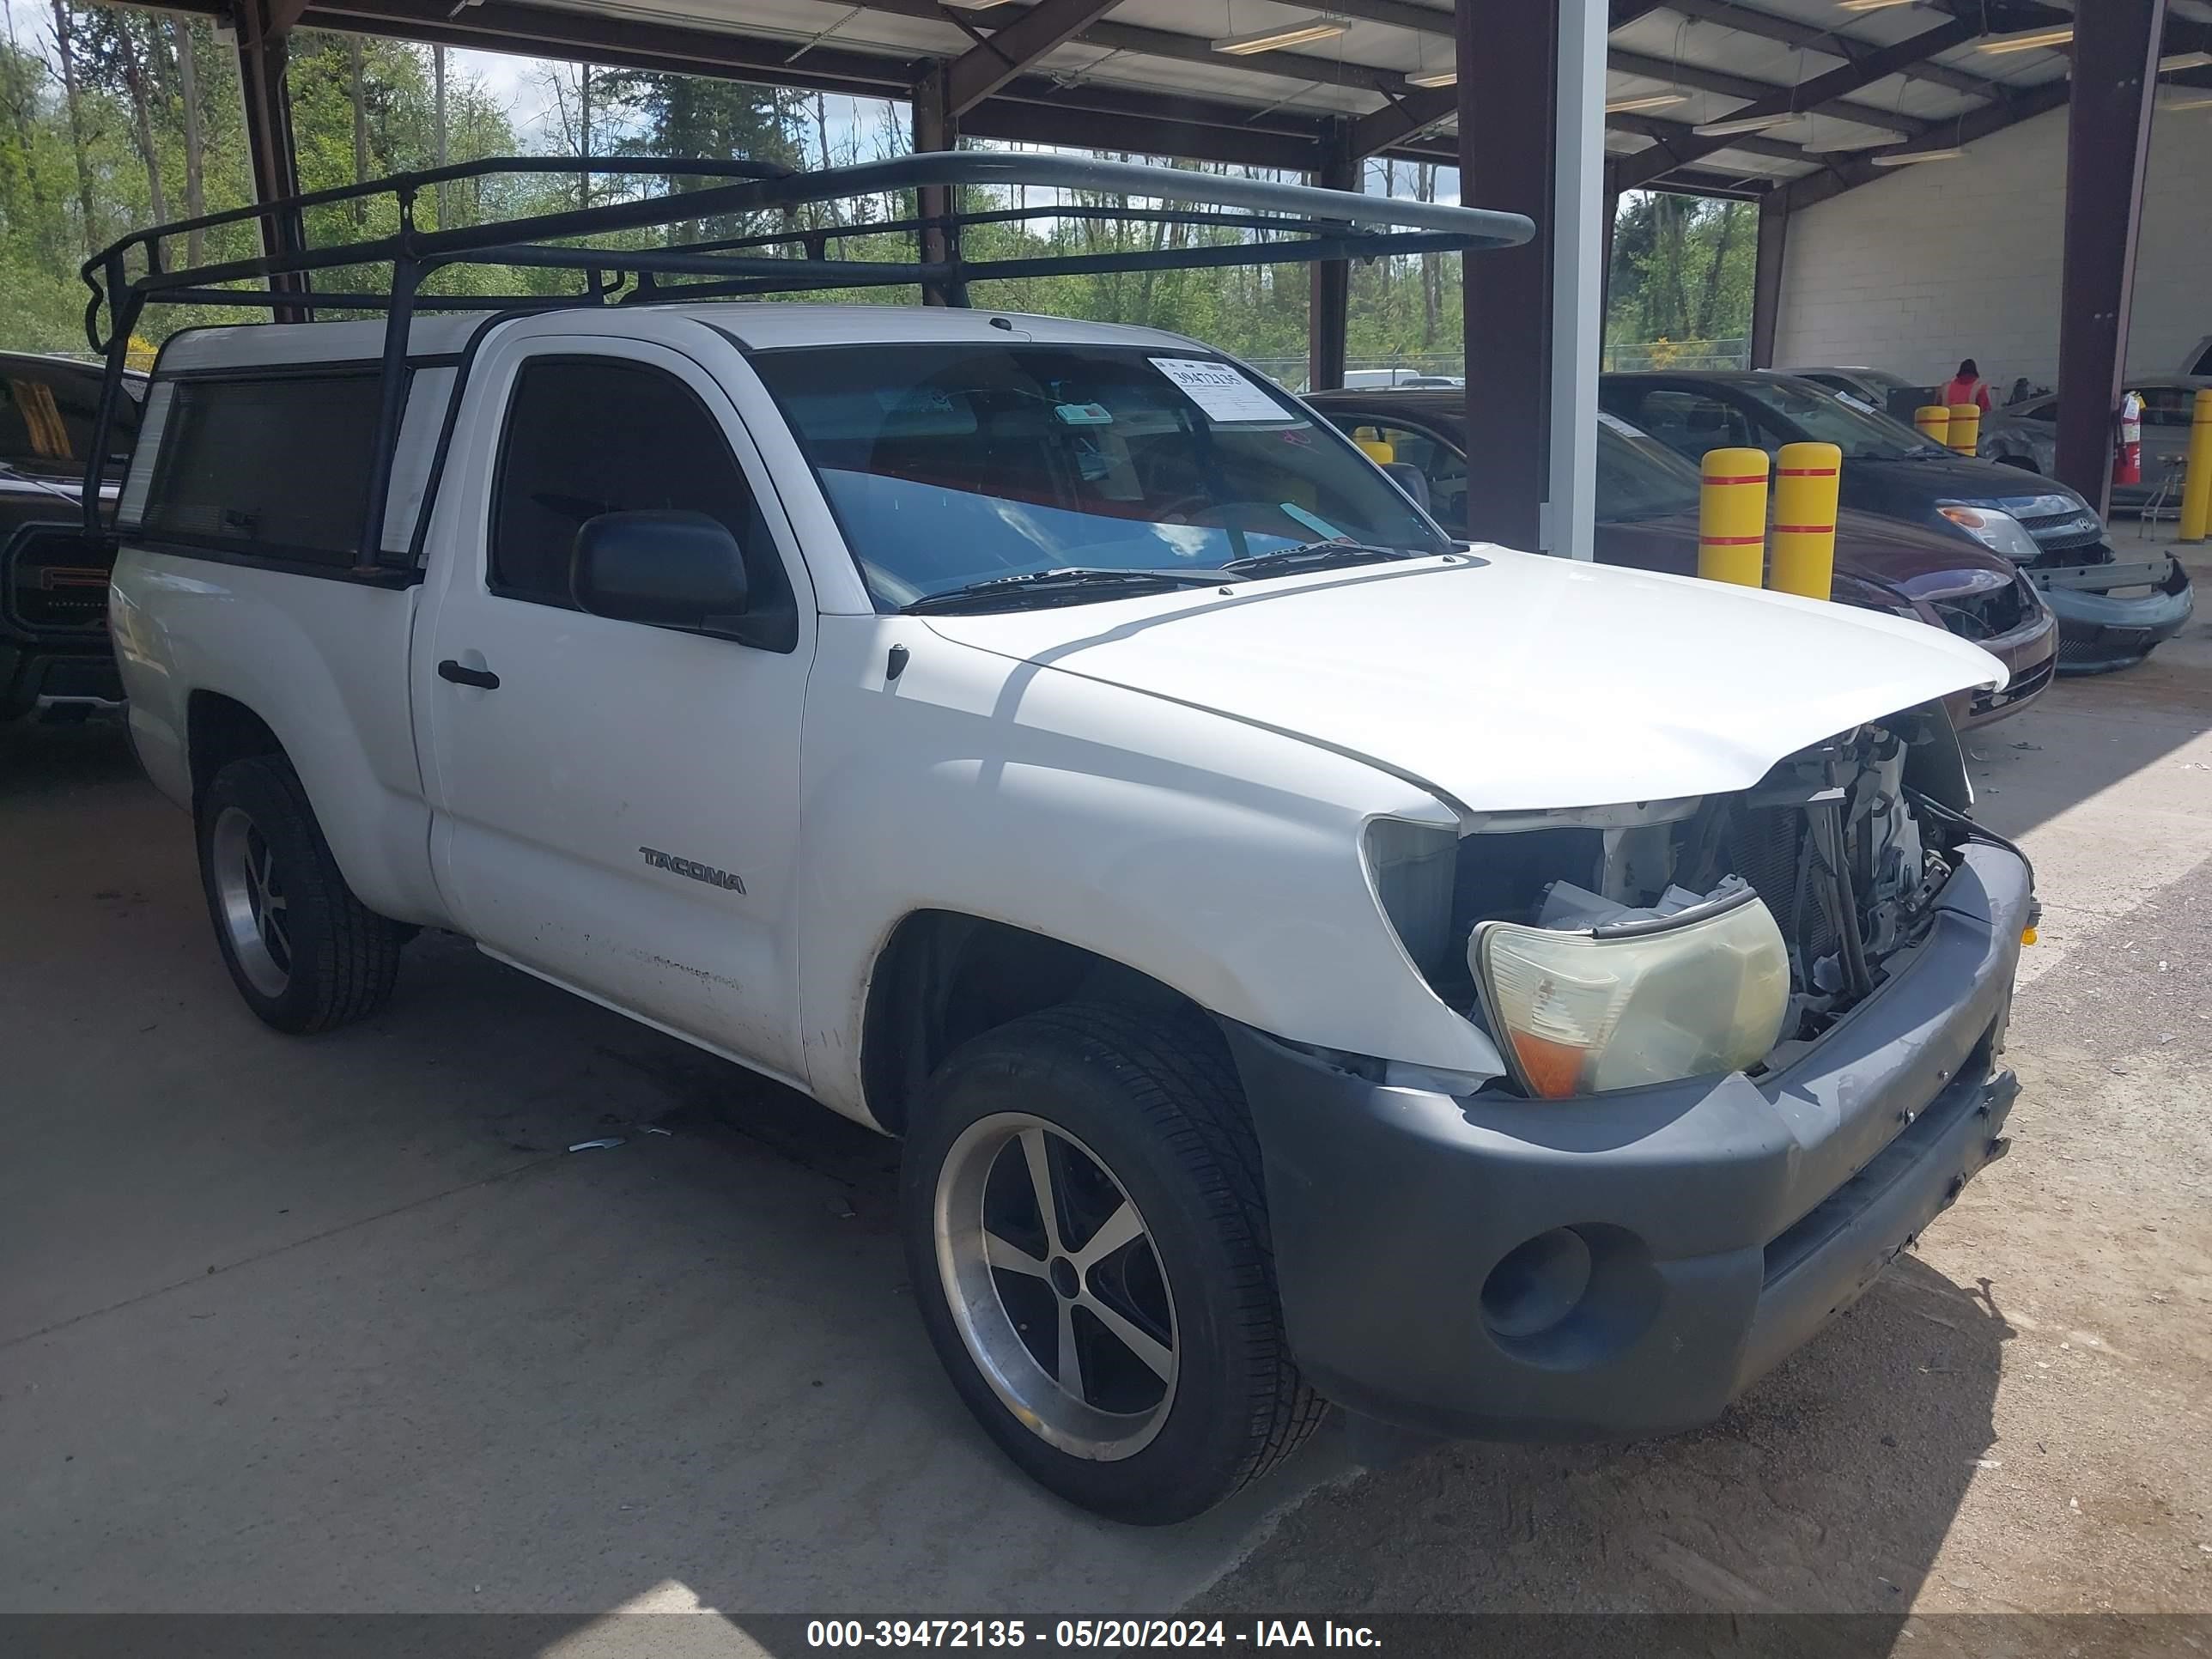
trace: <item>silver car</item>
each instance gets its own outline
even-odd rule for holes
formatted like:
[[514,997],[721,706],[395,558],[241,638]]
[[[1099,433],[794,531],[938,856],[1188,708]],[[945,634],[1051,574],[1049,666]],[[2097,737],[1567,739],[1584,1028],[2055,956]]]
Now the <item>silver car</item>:
[[[2141,512],[2156,503],[2160,514],[2178,512],[2196,392],[2212,386],[2212,377],[2167,376],[2125,382],[2143,398],[2140,482],[2112,486],[2111,509]],[[2057,403],[2056,394],[2045,394],[2010,407],[2006,412],[2055,435]]]

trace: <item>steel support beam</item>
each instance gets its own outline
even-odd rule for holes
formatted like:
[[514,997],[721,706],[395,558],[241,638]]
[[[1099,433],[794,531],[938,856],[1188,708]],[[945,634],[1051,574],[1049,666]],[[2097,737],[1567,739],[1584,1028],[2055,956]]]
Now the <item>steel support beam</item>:
[[1784,270],[1787,234],[1790,209],[1786,192],[1776,189],[1759,198],[1750,345],[1752,368],[1767,368],[1774,366],[1775,343]]
[[945,104],[947,115],[955,119],[1104,15],[1120,0],[1041,0],[1005,27],[997,30],[945,67]]
[[[1748,100],[1765,100],[1793,90],[1788,85],[1616,49],[1608,53],[1608,66],[1615,70],[1673,85]],[[1811,103],[1801,101],[1794,106],[1799,114],[1809,110],[1857,125],[1912,137],[1927,131],[1930,124],[1898,112],[1838,96]]]
[[[930,70],[913,88],[911,144],[915,152],[952,150],[957,147],[958,122],[950,105],[948,65],[939,64]],[[926,223],[918,234],[920,260],[925,264],[944,264],[957,257],[957,233],[942,226]],[[954,190],[945,185],[920,185],[916,191],[916,215],[924,221],[945,219],[954,211]],[[947,306],[965,299],[951,292],[948,284],[925,282],[921,291],[925,306]]]
[[[2022,121],[2067,105],[2069,82],[2060,79],[2034,87],[2000,102],[1973,110],[1954,122],[1943,124],[1929,143],[1966,145]],[[1786,184],[1791,211],[1799,211],[1844,192],[1895,174],[1863,155],[1850,160],[1832,160],[1826,171]]]
[[[301,194],[289,94],[287,36],[301,8],[285,0],[236,0],[231,16],[235,31],[246,132],[255,200],[266,204]],[[260,222],[264,253],[274,258],[296,252],[306,247],[304,220],[296,209],[264,214]],[[271,283],[278,291],[305,295],[310,286],[305,275],[289,271]],[[273,314],[279,322],[310,320],[312,307],[304,303],[276,307]]]
[[[1790,114],[1821,107],[1844,94],[1893,75],[1907,65],[1976,36],[1979,25],[1954,18],[1812,78],[1795,88],[1781,88],[1729,112],[1728,118]],[[1729,136],[1696,137],[1676,148],[1675,158],[1634,156],[1616,168],[1616,177],[1621,189],[1638,188],[1675,165],[1693,161],[1729,146]]]
[[1540,228],[1531,242],[1462,260],[1468,398],[1464,419],[1469,471],[1469,532],[1475,538],[1588,558],[1595,461],[1595,407],[1603,234],[1602,131],[1604,15],[1577,0],[1519,0],[1510,7],[1455,7],[1459,146],[1462,200],[1529,215]]
[[[1350,266],[1346,259],[1316,261],[1310,268],[1308,386],[1315,390],[1340,388],[1344,383],[1347,356]],[[1313,181],[1324,188],[1352,191],[1360,188],[1362,164],[1350,151],[1350,122],[1334,123],[1322,143],[1322,160]]]
[[[1757,9],[1733,0],[1668,0],[1669,8],[1695,21],[1708,22],[1776,42],[1853,61],[1878,48],[1827,28]],[[1931,61],[1908,65],[1899,72],[1909,77],[1967,94],[1986,98],[1997,95],[2002,88],[1988,79]]]
[[[1528,244],[1462,260],[1468,398],[1464,422],[1469,478],[1467,496],[1470,536],[1522,549],[1540,549],[1545,540],[1552,415],[1548,371],[1552,334],[1551,239],[1540,233]],[[1457,7],[1457,106],[1462,200],[1527,214],[1542,225],[1549,222],[1556,93],[1554,72],[1560,7],[1575,0],[1523,0],[1495,11],[1471,5]]]
[[2098,0],[2075,15],[2060,311],[2057,473],[2102,512],[2109,503],[2112,428],[2124,365],[2146,158],[2166,0]]

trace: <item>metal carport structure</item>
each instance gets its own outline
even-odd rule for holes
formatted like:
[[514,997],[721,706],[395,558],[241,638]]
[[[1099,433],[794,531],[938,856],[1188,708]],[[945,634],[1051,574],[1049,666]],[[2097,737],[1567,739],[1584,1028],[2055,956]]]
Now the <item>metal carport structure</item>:
[[[893,99],[911,104],[915,148],[943,150],[970,137],[1138,153],[1300,172],[1321,185],[1356,188],[1365,157],[1403,158],[1455,165],[1471,202],[1529,215],[1540,227],[1535,242],[1464,262],[1466,343],[1474,529],[1504,541],[1587,555],[1589,447],[1583,421],[1554,416],[1590,404],[1612,205],[1630,189],[1678,190],[1756,200],[1759,210],[1753,360],[1771,360],[1790,216],[1927,152],[1953,149],[2070,102],[2060,386],[2061,476],[2101,501],[2112,410],[2118,392],[2151,100],[2165,58],[2166,82],[2212,88],[2212,9],[2194,0],[2103,0],[2078,12],[2040,0],[1329,0],[1315,9],[1274,0],[183,0],[236,29],[257,190],[263,200],[298,193],[285,76],[286,36],[306,27]],[[1349,267],[1340,260],[1314,266],[1310,316],[1311,383],[1341,382]],[[925,218],[947,210],[939,190],[922,195]]]

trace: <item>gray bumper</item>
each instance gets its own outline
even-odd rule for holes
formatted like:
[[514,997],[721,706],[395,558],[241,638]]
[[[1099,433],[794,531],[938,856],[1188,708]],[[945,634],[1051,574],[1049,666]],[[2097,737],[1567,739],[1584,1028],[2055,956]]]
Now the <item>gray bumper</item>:
[[[1228,1031],[1261,1144],[1279,1281],[1291,1343],[1302,1368],[1322,1391],[1363,1415],[1428,1432],[1522,1438],[1618,1437],[1674,1431],[1703,1424],[1855,1298],[2002,1147],[2002,1128],[2017,1085],[1996,1069],[2030,896],[2026,868],[2011,854],[1974,846],[1944,893],[1929,935],[1887,981],[1791,1067],[1755,1081],[1741,1073],[1544,1105],[1502,1096],[1454,1097],[1368,1082],[1243,1027]],[[1527,1249],[1532,1240],[1556,1240],[1576,1262],[1549,1322],[1527,1319],[1528,1285],[1549,1283],[1560,1252]]]
[[[2093,673],[2131,665],[2185,627],[2193,611],[2193,589],[2187,574],[2179,561],[2169,556],[2145,564],[2093,565],[2062,569],[2029,569],[2027,574],[2055,613],[2060,630],[2059,672]],[[2148,592],[2117,598],[2108,590],[2120,586],[2148,586]]]

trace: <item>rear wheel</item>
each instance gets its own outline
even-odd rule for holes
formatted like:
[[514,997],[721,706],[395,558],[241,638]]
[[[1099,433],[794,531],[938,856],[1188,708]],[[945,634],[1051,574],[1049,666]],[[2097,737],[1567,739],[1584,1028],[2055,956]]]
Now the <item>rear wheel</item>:
[[219,946],[237,989],[259,1018],[278,1030],[297,1034],[325,1030],[374,1012],[390,995],[407,928],[366,908],[347,887],[318,825],[296,775],[282,757],[257,756],[234,762],[217,773],[195,802],[203,882]]
[[1220,1036],[1200,1017],[1073,1003],[1026,1017],[979,1037],[952,1055],[933,1080],[908,1139],[902,1175],[902,1225],[917,1300],[933,1343],[971,1412],[1018,1465],[1063,1498],[1116,1519],[1152,1524],[1198,1515],[1265,1472],[1302,1442],[1326,1409],[1291,1365],[1277,1305],[1256,1147]]

